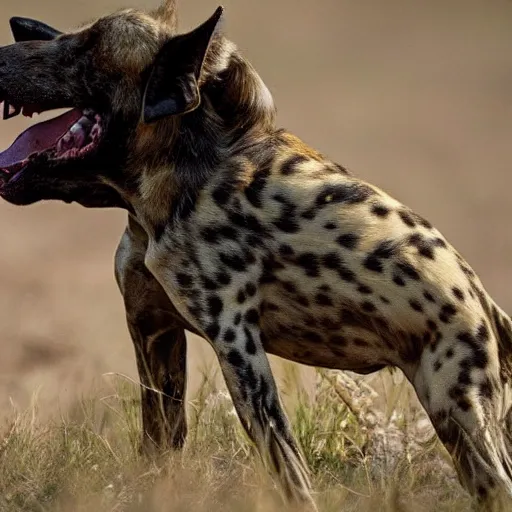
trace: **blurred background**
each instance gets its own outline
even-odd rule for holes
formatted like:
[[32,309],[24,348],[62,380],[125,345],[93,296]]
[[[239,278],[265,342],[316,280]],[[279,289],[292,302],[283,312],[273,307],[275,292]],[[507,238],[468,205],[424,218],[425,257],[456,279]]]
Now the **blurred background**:
[[[279,110],[279,123],[368,181],[374,182],[433,222],[448,237],[481,276],[486,287],[505,310],[512,311],[512,229],[511,170],[512,143],[512,2],[508,0],[323,0],[312,2],[301,0],[224,0],[226,31],[255,66],[273,94]],[[125,324],[122,303],[113,276],[113,255],[127,218],[122,211],[87,210],[75,205],[45,203],[19,208],[0,201],[0,416],[10,413],[12,403],[24,409],[37,391],[45,412],[54,412],[104,378],[106,372],[121,372],[136,379],[133,351]],[[0,4],[0,45],[12,42],[7,20],[13,15],[37,18],[64,31],[123,6],[155,7],[158,2],[145,0],[130,4],[121,0],[2,0]],[[181,0],[181,27],[184,31],[205,20],[219,4],[211,0]],[[192,393],[199,380],[199,371],[206,363],[216,365],[205,342],[191,336],[189,363]],[[6,148],[30,120],[22,118],[0,123],[0,149]],[[305,380],[311,373],[302,367]]]

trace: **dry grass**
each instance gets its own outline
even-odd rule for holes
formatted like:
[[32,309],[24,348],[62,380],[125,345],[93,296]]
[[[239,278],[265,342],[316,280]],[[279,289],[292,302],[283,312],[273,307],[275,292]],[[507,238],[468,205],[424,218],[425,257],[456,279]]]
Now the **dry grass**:
[[[40,423],[36,404],[23,413],[14,413],[5,428],[0,444],[0,511],[189,511],[283,511],[283,505],[267,474],[261,467],[239,423],[227,394],[213,385],[214,380],[206,375],[198,396],[189,405],[190,436],[183,453],[167,453],[157,460],[149,460],[137,454],[140,424],[136,386],[121,378],[112,379],[111,393],[98,392],[91,398],[82,399],[72,410],[49,423]],[[308,396],[303,390],[296,394],[297,382],[292,369],[287,375],[283,392],[294,429],[312,470],[317,502],[321,511],[431,511],[466,511],[471,503],[460,487],[441,447],[432,438],[428,423],[412,406],[403,406],[405,385],[393,381],[393,376],[382,376],[377,393],[363,381],[348,373],[318,372],[314,396]],[[293,393],[295,400],[285,398]]]

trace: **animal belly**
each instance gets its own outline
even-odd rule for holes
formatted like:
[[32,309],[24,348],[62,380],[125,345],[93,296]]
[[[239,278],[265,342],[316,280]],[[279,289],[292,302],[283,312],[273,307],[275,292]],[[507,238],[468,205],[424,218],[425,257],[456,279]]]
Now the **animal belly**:
[[305,309],[302,311],[296,307],[286,307],[281,303],[280,310],[269,311],[265,309],[261,322],[264,347],[267,352],[292,361],[307,365],[328,368],[355,371],[359,373],[368,373],[394,363],[390,349],[380,335],[371,328],[359,325],[347,323],[343,324],[333,316],[314,315]]

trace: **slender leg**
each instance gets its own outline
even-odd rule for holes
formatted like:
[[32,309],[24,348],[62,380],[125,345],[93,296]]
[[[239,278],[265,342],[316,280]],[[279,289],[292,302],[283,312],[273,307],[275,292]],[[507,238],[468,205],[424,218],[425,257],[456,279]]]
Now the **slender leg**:
[[178,449],[183,446],[187,433],[185,405],[186,379],[186,350],[187,346],[184,329],[181,325],[177,314],[163,289],[144,265],[144,257],[147,245],[146,234],[131,217],[116,252],[115,263],[116,279],[124,300],[128,326],[134,345],[141,388],[141,398],[143,433],[142,448],[146,451],[169,448]]
[[311,485],[307,465],[292,433],[288,420],[282,407],[268,358],[263,346],[258,319],[258,300],[255,296],[251,305],[249,301],[237,311],[233,309],[224,309],[220,298],[211,297],[209,301],[209,313],[218,323],[215,329],[207,329],[209,339],[215,351],[236,410],[244,429],[255,444],[260,455],[264,462],[277,476],[288,502],[304,507],[308,510],[317,510],[311,495]]
[[[448,336],[439,348],[425,348],[419,366],[413,379],[413,383],[420,399],[430,417],[439,437],[451,455],[462,485],[478,500],[481,510],[495,510],[494,506],[503,498],[508,504],[506,510],[510,510],[512,494],[512,453],[510,439],[504,415],[502,396],[504,388],[497,373],[497,365],[493,365],[492,340],[472,345],[452,342]],[[469,330],[465,338],[472,342],[472,335]],[[474,354],[479,356],[478,362]]]

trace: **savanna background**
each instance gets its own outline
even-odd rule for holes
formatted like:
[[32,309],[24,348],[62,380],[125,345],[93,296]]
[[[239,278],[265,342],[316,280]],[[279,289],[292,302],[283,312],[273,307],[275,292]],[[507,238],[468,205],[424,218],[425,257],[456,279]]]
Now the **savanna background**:
[[[512,233],[509,228],[512,213],[510,164],[512,124],[512,2],[505,0],[318,0],[225,0],[225,29],[260,73],[277,101],[279,123],[364,178],[380,186],[433,222],[468,259],[490,292],[505,310],[512,311]],[[0,510],[265,510],[280,506],[272,485],[260,470],[224,396],[211,351],[202,340],[190,335],[189,374],[191,437],[184,456],[171,455],[155,462],[141,459],[135,450],[138,425],[133,351],[113,273],[113,254],[126,220],[124,212],[87,210],[75,205],[45,203],[22,208],[0,203]],[[368,377],[368,392],[355,376],[317,372],[272,358],[290,415],[310,463],[322,510],[387,508],[393,510],[467,509],[468,503],[436,443],[416,444],[428,431],[428,422],[420,417],[408,386],[386,373]],[[37,18],[64,31],[123,6],[155,7],[158,1],[86,0],[2,0],[0,7],[0,45],[11,43],[7,19],[13,15]],[[210,0],[181,0],[180,29],[190,29],[210,15],[218,4]],[[8,146],[18,132],[32,121],[21,117],[0,124],[0,149]]]

